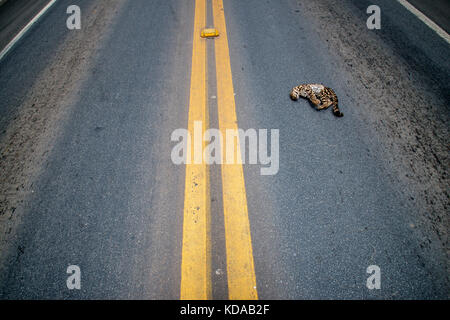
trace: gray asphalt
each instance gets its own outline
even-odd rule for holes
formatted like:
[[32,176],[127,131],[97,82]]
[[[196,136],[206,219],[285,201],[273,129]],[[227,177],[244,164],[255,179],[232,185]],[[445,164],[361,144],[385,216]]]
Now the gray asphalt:
[[450,15],[450,2],[446,0],[436,0],[432,1],[420,0],[409,0],[407,1],[415,7],[443,29],[448,33],[450,33],[450,19],[448,18]]
[[[1,298],[145,298],[162,299],[179,295],[181,227],[183,204],[184,168],[173,165],[170,159],[170,135],[173,130],[184,127],[187,122],[186,102],[188,98],[188,89],[178,85],[189,83],[190,66],[184,62],[191,59],[192,18],[181,20],[183,16],[193,17],[193,10],[189,4],[167,2],[149,6],[147,1],[128,1],[117,15],[113,24],[108,25],[110,36],[102,42],[97,55],[88,57],[94,61],[74,101],[66,107],[71,109],[63,130],[45,164],[45,168],[34,188],[35,194],[26,205],[23,223],[17,232],[21,235],[14,244],[7,259],[6,273],[2,272]],[[58,45],[68,33],[63,17],[70,1],[60,1],[30,36],[47,28],[59,30],[47,41]],[[39,50],[34,50],[33,43],[25,43],[0,66],[2,75],[26,62],[19,60],[22,50],[39,59]],[[67,291],[65,270],[69,264],[78,264],[83,271],[83,289],[78,292]],[[81,12],[93,11],[93,1],[81,1]],[[175,25],[179,30],[178,35],[169,37],[165,32]],[[99,7],[110,5],[105,1]],[[21,73],[17,78],[27,78]],[[2,94],[9,95],[5,89]]]
[[[282,0],[275,2],[224,0],[239,128],[280,129],[280,170],[276,176],[260,176],[260,165],[244,165],[244,169],[259,298],[269,299],[449,299],[447,217],[448,191],[448,103],[449,57],[450,46],[394,0],[367,1],[343,0],[330,7],[331,0],[309,1]],[[171,132],[187,124],[194,10],[192,1],[79,1],[84,23],[81,31],[68,31],[65,25],[66,9],[73,1],[60,0],[0,64],[0,131],[2,190],[0,222],[0,299],[179,299],[184,169],[171,163]],[[344,118],[335,118],[329,110],[317,112],[305,101],[292,102],[287,94],[294,85],[307,82],[325,83],[337,91]],[[222,240],[219,181],[212,182],[213,233],[213,270],[226,270]],[[408,139],[401,135],[411,129],[434,153],[396,152]],[[365,27],[365,10],[372,3],[382,7],[382,30],[370,31]],[[66,289],[66,268],[73,263],[82,269],[82,291]],[[382,276],[381,290],[367,290],[367,266],[379,265]],[[375,88],[377,69],[393,82],[386,88]],[[351,29],[359,44],[338,41],[343,31]],[[415,104],[415,97],[427,97],[438,96],[422,107]],[[214,288],[214,298],[226,298],[226,288]],[[226,281],[213,274],[213,284],[226,287]],[[339,29],[333,29],[333,15],[343,18]],[[427,172],[430,185],[422,191],[422,175]],[[209,96],[214,95],[214,76],[209,77]],[[401,71],[385,68],[394,60]],[[211,124],[217,126],[217,113],[211,112]],[[214,61],[208,60],[209,73],[214,75]],[[362,47],[368,41],[381,52]],[[424,126],[437,134],[432,140]],[[422,111],[401,109],[407,104]],[[221,179],[215,167],[211,178]],[[401,127],[405,117],[411,127]],[[408,161],[419,162],[418,167],[409,166]],[[399,87],[409,91],[395,93]],[[429,204],[429,194],[436,194]]]
[[[237,95],[238,119],[242,128],[280,128],[280,172],[274,177],[260,177],[257,168],[248,167],[246,181],[257,271],[261,298],[343,298],[384,298],[388,299],[446,297],[448,290],[441,281],[445,274],[445,257],[439,259],[431,258],[424,268],[419,242],[408,226],[414,219],[410,212],[414,211],[400,185],[393,184],[376,150],[380,147],[355,111],[361,106],[350,97],[355,94],[343,74],[339,74],[325,45],[319,41],[309,18],[302,16],[303,7],[291,0],[277,6],[267,2],[257,5],[251,1],[229,2],[227,7],[230,42],[231,59]],[[306,103],[293,103],[286,99],[289,88],[306,81],[312,83],[327,83],[339,92],[349,92],[349,96],[340,95],[340,103],[345,116],[341,119],[334,118],[331,112],[316,112]],[[370,291],[365,288],[365,268],[373,264],[380,266],[384,276],[383,289],[379,291]],[[404,14],[402,6],[394,6],[389,15]],[[365,11],[360,12],[354,6],[353,15],[364,15]],[[387,8],[387,2],[377,1],[381,8]],[[371,4],[358,3],[359,7],[366,8]],[[409,25],[402,32],[409,33]],[[448,47],[443,46],[448,55]],[[441,271],[430,272],[434,268]],[[383,24],[387,23],[385,14]]]
[[4,7],[0,10],[0,48],[5,47],[12,39],[49,1],[43,0],[10,0],[0,4]]

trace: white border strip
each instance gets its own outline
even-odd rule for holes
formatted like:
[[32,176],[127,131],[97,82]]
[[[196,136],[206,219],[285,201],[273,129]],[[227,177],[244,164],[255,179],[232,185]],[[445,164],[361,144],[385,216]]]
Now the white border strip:
[[448,44],[450,44],[450,35],[430,19],[412,5],[408,2],[405,0],[397,0],[399,3],[416,16],[430,28],[434,31],[442,38],[447,41]]
[[57,0],[51,0],[30,22],[16,35],[0,53],[0,61],[4,58],[15,45],[25,34],[40,18],[41,16],[45,14],[47,10],[55,4]]

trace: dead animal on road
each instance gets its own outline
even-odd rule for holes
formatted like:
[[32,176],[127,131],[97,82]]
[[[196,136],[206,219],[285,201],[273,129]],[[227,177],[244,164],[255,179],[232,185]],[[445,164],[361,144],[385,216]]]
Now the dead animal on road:
[[338,117],[342,117],[344,115],[340,111],[338,105],[338,100],[337,96],[333,90],[321,84],[302,84],[293,88],[290,94],[290,98],[295,101],[302,97],[307,99],[311,101],[315,106],[319,110],[326,109],[331,106],[333,106],[333,114]]

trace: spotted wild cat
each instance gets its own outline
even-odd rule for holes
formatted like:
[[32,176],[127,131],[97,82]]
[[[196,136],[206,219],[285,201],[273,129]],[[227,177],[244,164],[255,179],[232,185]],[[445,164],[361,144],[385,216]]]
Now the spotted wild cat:
[[342,117],[344,115],[340,111],[338,105],[338,100],[337,96],[333,90],[320,84],[302,84],[293,88],[290,94],[291,99],[295,101],[301,97],[309,99],[316,107],[319,110],[325,109],[333,105],[333,114],[338,117]]

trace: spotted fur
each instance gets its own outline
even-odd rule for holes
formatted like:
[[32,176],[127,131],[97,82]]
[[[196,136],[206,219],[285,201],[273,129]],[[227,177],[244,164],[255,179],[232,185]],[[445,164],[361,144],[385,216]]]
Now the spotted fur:
[[340,111],[338,105],[338,100],[337,96],[333,90],[320,84],[302,84],[293,88],[290,94],[291,99],[295,101],[302,97],[308,99],[315,105],[318,110],[326,109],[331,106],[333,106],[333,114],[338,117],[342,117],[344,115]]

